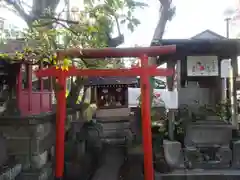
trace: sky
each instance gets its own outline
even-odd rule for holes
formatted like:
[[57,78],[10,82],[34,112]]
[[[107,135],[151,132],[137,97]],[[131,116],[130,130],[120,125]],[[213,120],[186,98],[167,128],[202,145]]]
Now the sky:
[[[224,20],[226,18],[224,11],[229,8],[236,8],[236,0],[173,0],[173,3],[176,7],[176,14],[172,21],[168,22],[167,26],[165,31],[164,38],[171,39],[183,39],[189,38],[207,29],[209,29],[221,35],[226,36],[226,24]],[[144,0],[149,3],[149,7],[143,10],[140,10],[134,14],[141,20],[141,24],[133,34],[128,33],[128,38],[125,44],[127,46],[132,46],[135,44],[148,46],[151,42],[156,25],[159,18],[159,0]],[[236,36],[236,27],[238,22],[231,23],[230,36],[232,37]]]
[[[173,0],[173,3],[176,7],[176,14],[172,21],[168,23],[165,31],[164,38],[176,39],[179,38],[189,38],[207,29],[209,29],[221,35],[226,35],[226,25],[225,20],[224,13],[227,8],[232,8],[236,7],[236,0]],[[159,0],[139,0],[143,1],[150,6],[144,9],[140,9],[135,12],[136,17],[141,20],[141,24],[137,27],[134,33],[129,32],[126,28],[122,27],[122,32],[124,33],[126,41],[122,46],[132,46],[136,45],[145,46],[149,46],[152,39],[155,28],[159,19]],[[1,12],[0,15],[8,20],[8,22],[12,22],[21,27],[25,25],[23,21],[12,13],[6,10],[2,10],[0,7]],[[237,25],[232,25],[230,30],[230,34],[233,38],[236,35],[235,30]],[[72,0],[75,1],[79,4],[79,0]]]
[[[173,3],[176,7],[176,14],[173,18],[172,21],[168,22],[165,31],[163,38],[172,39],[185,39],[190,38],[195,35],[207,29],[211,30],[221,35],[226,36],[226,23],[224,20],[226,17],[225,12],[227,8],[234,9],[237,7],[237,0],[173,0]],[[121,30],[125,37],[125,42],[121,47],[131,47],[136,45],[143,46],[149,46],[151,42],[157,23],[159,19],[159,11],[160,5],[159,0],[137,0],[147,3],[148,7],[144,9],[139,9],[135,12],[135,16],[141,21],[141,23],[132,34],[126,27],[122,27]],[[4,17],[7,21],[15,24],[17,26],[22,27],[26,26],[23,20],[7,10],[0,7],[0,17]],[[236,38],[236,34],[240,32],[238,27],[240,27],[240,21],[231,23],[230,30],[230,37]],[[79,5],[79,0],[71,0],[73,4]],[[239,64],[239,70],[240,68],[240,62]]]

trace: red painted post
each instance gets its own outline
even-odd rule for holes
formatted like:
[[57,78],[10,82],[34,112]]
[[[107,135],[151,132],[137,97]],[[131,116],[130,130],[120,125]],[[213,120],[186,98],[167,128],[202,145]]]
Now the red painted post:
[[66,109],[66,100],[65,96],[66,88],[66,79],[65,72],[60,70],[59,72],[58,81],[59,84],[61,88],[58,90],[57,95],[57,104],[56,131],[56,144],[55,151],[56,159],[55,180],[62,180],[63,175],[64,171],[64,158],[65,130]]
[[121,76],[141,76],[142,109],[143,125],[143,138],[144,154],[145,180],[153,180],[152,149],[151,127],[150,110],[150,96],[149,98],[150,91],[149,76],[160,75],[164,75],[164,76],[173,74],[173,70],[156,69],[156,67],[147,67],[147,55],[142,60],[143,68],[121,69],[106,69],[90,70],[92,69],[85,70],[81,69],[77,69],[73,67],[69,68],[69,71],[63,71],[54,67],[48,68],[50,69],[41,70],[36,73],[37,76],[54,76],[58,78],[58,83],[65,89],[60,89],[57,93],[57,103],[56,132],[56,168],[55,175],[56,179],[60,179],[63,177],[64,165],[64,139],[65,129],[66,107],[66,100],[65,96],[66,86],[66,76],[88,76],[97,76],[95,75],[104,76],[112,76],[116,75]]
[[[39,78],[40,84],[40,111],[44,110],[43,109],[43,96],[42,98],[44,89],[43,78],[41,77]],[[43,64],[41,61],[39,68],[42,69],[43,68]]]
[[141,64],[143,69],[143,73],[140,77],[141,85],[141,98],[142,102],[141,106],[142,120],[143,145],[144,155],[144,180],[154,180],[153,160],[152,147],[152,140],[151,123],[151,119],[150,106],[151,108],[150,101],[150,88],[149,75],[148,71],[146,71],[148,64],[148,58],[145,54],[141,59]]
[[27,80],[28,84],[28,113],[30,113],[31,115],[32,109],[32,73],[33,73],[32,69],[32,65],[27,65],[28,71],[28,82]]
[[49,88],[50,92],[49,99],[49,103],[50,105],[49,110],[52,110],[52,100],[54,95],[53,94],[53,82],[52,84],[53,79],[52,76],[47,78],[49,79]]
[[20,68],[17,76],[17,89],[16,87],[17,91],[17,98],[18,102],[17,100],[18,105],[18,109],[20,110],[22,99],[22,64],[20,64]]
[[[142,59],[143,68],[121,69],[106,69],[90,70],[92,69],[85,70],[81,69],[77,69],[73,67],[69,68],[69,71],[63,71],[54,67],[39,71],[35,74],[40,77],[53,76],[57,78],[59,83],[63,88],[57,94],[57,100],[56,137],[56,162],[55,179],[61,180],[63,176],[64,166],[64,141],[65,129],[66,107],[66,100],[65,96],[66,86],[66,77],[71,76],[136,76],[140,75],[141,77],[142,114],[143,120],[143,135],[144,157],[144,170],[145,180],[152,180],[154,179],[152,159],[152,145],[151,128],[150,105],[150,89],[149,76],[168,76],[173,74],[173,70],[160,69],[156,69],[156,67],[147,67],[148,63],[148,58],[146,54]],[[158,55],[170,53],[175,51],[175,46],[170,46],[168,47],[140,48],[137,49],[133,48],[127,51],[124,49],[119,50],[117,49],[108,49],[108,48],[100,50],[92,49],[85,52],[85,56],[89,58],[93,56],[102,57],[125,57],[123,56],[131,57],[135,57],[144,53],[150,55]],[[73,54],[76,58],[79,53],[79,50],[75,49],[67,52],[62,52],[62,56],[69,54]],[[131,52],[135,49],[135,53]]]

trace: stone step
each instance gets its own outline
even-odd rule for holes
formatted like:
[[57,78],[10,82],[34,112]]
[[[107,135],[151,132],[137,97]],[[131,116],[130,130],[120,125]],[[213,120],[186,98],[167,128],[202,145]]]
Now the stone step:
[[102,135],[101,137],[103,138],[106,137],[127,137],[125,138],[130,137],[132,136],[132,133],[130,129],[121,129],[119,130],[105,130]]
[[111,137],[107,138],[103,138],[101,139],[103,143],[105,143],[113,145],[122,145],[126,144],[127,140],[126,142],[126,138],[122,137],[123,138],[114,138]]
[[12,159],[8,161],[5,166],[0,167],[0,179],[2,180],[6,179],[7,180],[15,180],[15,179],[19,173],[20,173],[22,169],[22,165],[21,164],[17,164],[15,160]]
[[29,155],[31,152],[32,156],[34,154],[40,154],[46,150],[46,149],[50,149],[54,143],[55,137],[54,131],[53,133],[52,131],[49,135],[44,138],[40,139],[20,138],[18,139],[7,139],[7,143],[6,141],[8,153],[10,155]]
[[102,156],[102,161],[101,166],[97,169],[92,178],[92,180],[118,180],[119,178],[119,170],[124,161],[124,153],[118,148],[110,148],[110,147],[106,149]]
[[29,169],[31,170],[21,172],[17,178],[15,179],[18,180],[49,180],[49,179],[53,174],[52,163],[47,163],[44,167],[39,170],[35,170]]
[[75,178],[83,179],[87,179],[93,172],[97,166],[96,158],[95,160],[90,154],[86,154],[85,156],[82,156],[82,158],[78,160],[75,159],[74,161],[66,161],[65,164],[65,168],[64,173],[65,179],[77,179]]
[[129,129],[130,127],[130,122],[126,122],[118,123],[110,122],[112,123],[101,123],[101,125],[103,129],[103,130],[107,130],[110,129],[108,130],[121,129]]

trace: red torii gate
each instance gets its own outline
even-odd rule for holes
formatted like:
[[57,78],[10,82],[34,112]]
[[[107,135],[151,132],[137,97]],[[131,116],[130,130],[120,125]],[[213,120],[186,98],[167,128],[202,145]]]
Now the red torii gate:
[[165,54],[174,53],[176,50],[176,46],[156,46],[154,47],[123,48],[114,48],[92,49],[75,49],[64,50],[58,51],[58,60],[62,60],[66,56],[74,57],[89,58],[107,58],[130,57],[141,57],[141,67],[136,67],[129,69],[95,69],[97,70],[89,69],[78,69],[74,67],[70,67],[67,71],[60,69],[62,68],[50,67],[50,68],[37,71],[36,74],[38,77],[55,76],[58,80],[58,84],[63,87],[57,92],[57,105],[56,128],[56,150],[55,154],[56,160],[55,179],[58,180],[62,179],[63,175],[64,167],[64,146],[65,130],[66,108],[66,100],[65,96],[66,86],[66,78],[70,76],[140,76],[141,80],[141,91],[142,107],[141,109],[143,122],[142,123],[143,138],[144,160],[144,180],[154,180],[153,160],[152,149],[151,117],[150,116],[150,89],[149,76],[170,76],[173,74],[173,70],[163,69],[157,69],[157,66],[148,66],[148,56],[159,56]]

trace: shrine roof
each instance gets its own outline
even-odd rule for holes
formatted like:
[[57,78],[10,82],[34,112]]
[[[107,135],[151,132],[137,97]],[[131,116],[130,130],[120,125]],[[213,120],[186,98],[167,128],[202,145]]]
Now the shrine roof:
[[240,39],[228,39],[214,32],[209,30],[205,30],[189,39],[169,39],[153,40],[151,44],[151,46],[172,45],[176,45],[176,53],[172,55],[165,55],[161,57],[161,62],[165,62],[169,58],[177,60],[181,57],[185,56],[198,55],[214,55],[219,56],[225,58],[229,58],[231,57],[240,55]]
[[[158,42],[152,43],[152,46],[169,45],[176,45],[176,53],[172,55],[167,55],[161,56],[161,62],[165,62],[166,60],[171,59],[177,60],[185,56],[197,55],[201,56],[208,55],[215,55],[227,59],[235,56],[239,56],[240,54],[240,39],[163,39],[165,40],[161,40]],[[160,61],[160,58],[158,58],[158,61]]]
[[203,46],[203,45],[220,46],[224,46],[228,45],[235,46],[240,44],[240,39],[164,39],[160,40],[152,42],[151,46],[168,45],[175,45],[180,46],[186,45],[184,46],[196,45]]
[[85,85],[91,86],[112,85],[134,85],[138,83],[138,81],[136,77],[116,77],[112,76],[114,77],[89,77],[88,80]]

